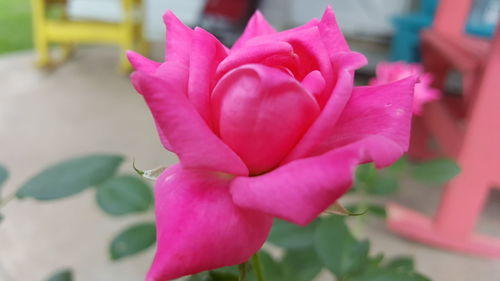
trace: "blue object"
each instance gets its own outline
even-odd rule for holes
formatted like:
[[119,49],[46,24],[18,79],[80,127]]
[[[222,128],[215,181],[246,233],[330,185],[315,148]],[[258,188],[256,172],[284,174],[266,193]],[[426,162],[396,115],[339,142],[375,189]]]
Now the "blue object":
[[500,0],[474,0],[472,9],[465,29],[466,33],[477,36],[482,37],[491,38],[493,34],[500,15]]
[[438,2],[438,0],[420,0],[420,8],[417,12],[405,15],[395,17],[393,20],[393,24],[395,31],[391,47],[390,61],[397,61],[418,62],[421,60],[420,53],[420,31],[432,25],[432,23]]

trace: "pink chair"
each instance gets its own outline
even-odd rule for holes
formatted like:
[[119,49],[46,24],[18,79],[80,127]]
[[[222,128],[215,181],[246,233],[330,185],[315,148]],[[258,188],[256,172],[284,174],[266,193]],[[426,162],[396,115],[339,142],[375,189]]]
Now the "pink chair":
[[425,31],[423,35],[424,66],[437,77],[436,86],[442,87],[445,75],[451,67],[463,73],[464,92],[461,99],[454,101],[456,106],[450,106],[450,99],[446,98],[438,102],[429,104],[421,118],[416,118],[414,127],[413,152],[420,156],[431,156],[430,151],[422,149],[427,136],[434,136],[441,147],[443,154],[454,157],[462,168],[462,172],[447,185],[435,218],[428,218],[416,212],[395,204],[388,204],[388,226],[392,231],[409,238],[436,246],[487,257],[500,258],[500,239],[474,233],[475,224],[491,189],[500,187],[500,28],[498,28],[492,42],[487,42],[469,37],[462,32],[472,0],[442,0],[438,9],[438,14],[432,29]]
[[[422,53],[425,70],[433,74],[435,87],[443,90],[445,79],[451,70],[457,70],[462,74],[463,84],[463,94],[461,99],[456,97],[446,96],[439,102],[435,102],[427,105],[423,117],[415,117],[412,143],[409,154],[416,159],[427,159],[439,155],[444,155],[450,157],[457,157],[463,140],[463,121],[467,116],[474,102],[474,98],[491,48],[491,42],[487,40],[473,37],[464,33],[467,20],[473,0],[440,0],[432,28],[424,31],[422,35]],[[431,136],[437,139],[440,150],[430,149],[428,143]]]

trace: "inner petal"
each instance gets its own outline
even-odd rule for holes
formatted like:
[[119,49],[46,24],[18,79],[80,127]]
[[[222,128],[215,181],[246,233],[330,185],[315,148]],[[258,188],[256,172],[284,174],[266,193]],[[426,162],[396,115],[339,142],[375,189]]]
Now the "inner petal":
[[320,96],[323,92],[325,88],[326,84],[325,80],[320,71],[316,70],[311,72],[302,80],[302,84],[305,89],[306,89],[316,97]]
[[299,83],[284,71],[263,65],[253,64],[240,67],[226,74],[217,85],[212,94],[212,106],[214,114],[214,120],[218,121],[218,132],[223,141],[237,153],[245,163],[253,175],[260,174],[275,168],[301,138],[303,134],[319,113],[319,107],[313,96]]

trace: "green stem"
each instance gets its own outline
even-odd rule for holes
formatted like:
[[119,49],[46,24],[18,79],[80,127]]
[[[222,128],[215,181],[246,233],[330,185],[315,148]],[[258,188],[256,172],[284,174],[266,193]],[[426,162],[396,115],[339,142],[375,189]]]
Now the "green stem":
[[[367,189],[370,188],[369,184],[373,184],[374,180],[377,175],[377,170],[372,164],[369,167],[367,178],[364,183],[363,181],[358,189],[359,201],[358,207],[356,211],[357,213],[366,212],[369,206],[369,200],[368,196]],[[366,222],[366,216],[358,216],[356,226],[357,224],[356,231],[360,237],[364,237],[364,226]]]
[[257,281],[265,281],[264,275],[263,272],[263,268],[260,259],[259,253],[257,252],[252,258],[252,264],[256,275]]
[[238,268],[239,272],[239,276],[238,280],[241,281],[247,281],[247,264],[246,262],[244,263],[239,265]]

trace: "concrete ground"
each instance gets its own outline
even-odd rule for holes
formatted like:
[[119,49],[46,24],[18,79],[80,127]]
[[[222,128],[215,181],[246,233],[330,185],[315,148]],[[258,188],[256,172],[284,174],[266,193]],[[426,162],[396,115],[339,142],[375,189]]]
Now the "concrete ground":
[[[30,52],[0,57],[0,162],[9,168],[11,175],[3,193],[11,193],[30,176],[50,164],[72,156],[97,152],[111,152],[125,154],[129,161],[123,165],[123,173],[131,173],[131,160],[134,156],[138,166],[147,168],[176,163],[175,156],[163,150],[159,142],[149,113],[140,96],[135,93],[126,77],[117,73],[115,50],[106,48],[85,48],[79,50],[72,60],[52,71],[40,71],[33,68],[34,55]],[[43,281],[52,271],[65,267],[75,268],[76,281],[133,281],[142,280],[153,255],[153,250],[118,262],[110,262],[107,253],[107,246],[114,235],[126,226],[139,221],[152,219],[152,214],[148,214],[119,218],[107,216],[97,208],[92,190],[88,190],[70,199],[43,203],[30,200],[14,201],[2,210],[6,218],[0,225],[0,281]],[[500,281],[500,261],[482,259],[435,249],[403,239],[387,231],[382,221],[372,219],[366,229],[375,251],[385,252],[388,257],[401,254],[414,255],[419,270],[436,281]],[[440,188],[422,187],[408,180],[396,200],[410,207],[429,213],[433,212],[439,199]],[[495,195],[491,203],[485,210],[479,229],[500,236],[500,199]],[[333,280],[328,276],[322,276],[321,280]]]

